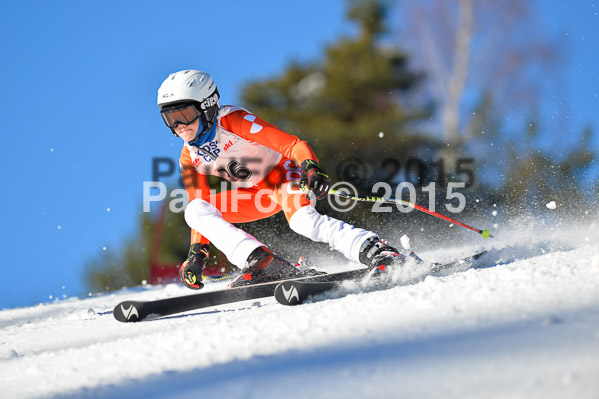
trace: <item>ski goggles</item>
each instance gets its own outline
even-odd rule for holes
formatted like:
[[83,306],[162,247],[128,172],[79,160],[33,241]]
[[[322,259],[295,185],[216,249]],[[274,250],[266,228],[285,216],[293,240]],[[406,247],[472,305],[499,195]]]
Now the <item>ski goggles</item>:
[[[191,104],[186,104],[178,106],[166,108],[161,111],[161,115],[165,123],[169,128],[174,129],[177,123],[188,125],[192,123],[197,119],[201,117],[201,111],[197,109],[195,105]],[[202,129],[200,125],[200,132]]]

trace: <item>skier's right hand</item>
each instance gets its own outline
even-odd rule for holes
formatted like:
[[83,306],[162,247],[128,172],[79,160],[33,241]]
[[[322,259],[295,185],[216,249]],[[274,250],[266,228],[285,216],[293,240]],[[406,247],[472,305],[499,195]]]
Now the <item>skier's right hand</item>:
[[331,180],[317,162],[313,160],[308,159],[303,161],[301,165],[302,172],[300,180],[300,189],[306,193],[306,198],[310,198],[310,193],[318,200],[325,196],[329,190],[331,185]]
[[195,243],[190,246],[187,260],[180,266],[179,273],[181,279],[187,288],[196,289],[201,289],[204,285],[202,282],[202,272],[208,260],[210,246],[206,244]]

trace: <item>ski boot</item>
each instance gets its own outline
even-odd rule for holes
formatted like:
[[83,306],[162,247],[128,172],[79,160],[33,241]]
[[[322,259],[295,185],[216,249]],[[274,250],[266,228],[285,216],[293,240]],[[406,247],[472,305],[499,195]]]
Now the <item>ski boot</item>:
[[245,266],[241,271],[240,275],[233,279],[229,285],[231,288],[240,286],[302,277],[323,274],[313,269],[307,269],[300,267],[294,266],[286,260],[263,246],[256,249],[249,255]]
[[376,237],[371,237],[363,243],[360,249],[359,258],[360,262],[366,265],[369,269],[368,277],[378,277],[386,275],[389,273],[388,269],[403,265],[406,261],[406,256],[399,253],[399,251],[393,247],[389,246],[387,242]]

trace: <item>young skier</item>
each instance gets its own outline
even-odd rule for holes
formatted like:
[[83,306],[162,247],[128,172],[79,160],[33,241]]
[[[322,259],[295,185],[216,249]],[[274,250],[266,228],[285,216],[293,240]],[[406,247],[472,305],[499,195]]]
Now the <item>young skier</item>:
[[[405,257],[371,231],[364,230],[317,212],[307,197],[319,199],[326,195],[331,183],[329,176],[322,170],[314,153],[306,142],[282,131],[241,107],[219,105],[220,96],[215,83],[209,74],[195,70],[185,70],[168,75],[158,90],[158,104],[163,119],[174,135],[184,140],[180,158],[181,173],[190,202],[185,210],[185,219],[191,230],[191,244],[187,260],[180,267],[179,274],[184,284],[191,289],[202,289],[202,271],[208,260],[210,241],[224,253],[229,261],[241,269],[241,274],[230,283],[231,287],[320,273],[313,270],[302,270],[276,254],[255,238],[232,224],[253,221],[269,217],[282,210],[292,230],[314,241],[325,242],[351,260],[363,263],[375,273],[386,266],[404,263]],[[208,175],[222,176],[232,183],[233,189],[211,194],[207,179]]]

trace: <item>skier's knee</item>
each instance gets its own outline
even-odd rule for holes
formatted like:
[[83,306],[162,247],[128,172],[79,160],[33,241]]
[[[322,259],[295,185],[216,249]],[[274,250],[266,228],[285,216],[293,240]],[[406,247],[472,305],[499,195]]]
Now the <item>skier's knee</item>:
[[185,210],[184,216],[186,221],[189,226],[197,230],[198,230],[197,226],[201,224],[202,220],[208,218],[216,216],[217,217],[222,217],[222,213],[218,209],[208,202],[200,198],[196,198],[188,204]]
[[312,238],[317,225],[319,220],[322,215],[312,206],[304,206],[295,212],[289,221],[289,225],[292,230],[297,233],[308,238]]
[[298,210],[291,218],[289,224],[291,229],[297,233],[314,241],[328,243],[330,247],[341,252],[349,259],[358,261],[360,247],[365,240],[377,234],[360,228],[356,228],[352,225],[331,217],[319,213],[316,209],[311,206],[305,206]]

